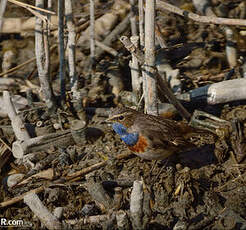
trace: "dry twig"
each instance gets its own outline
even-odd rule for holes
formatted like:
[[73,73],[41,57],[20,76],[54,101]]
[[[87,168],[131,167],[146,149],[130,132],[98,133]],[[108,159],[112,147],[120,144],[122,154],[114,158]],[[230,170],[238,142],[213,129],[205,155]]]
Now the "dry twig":
[[23,198],[27,195],[31,193],[36,193],[34,194],[42,192],[44,189],[44,187],[42,186],[37,188],[36,188],[27,192],[23,194],[18,196],[6,201],[0,203],[0,208],[6,207],[10,205],[14,204],[22,200],[23,200]]
[[102,167],[106,166],[107,162],[108,161],[103,161],[83,169],[78,171],[74,173],[72,173],[66,176],[66,180],[71,180],[75,178],[76,179],[80,179],[80,177],[88,173],[98,169]]
[[225,18],[206,16],[201,16],[181,9],[177,7],[162,1],[158,0],[156,1],[157,7],[157,9],[163,10],[165,11],[166,10],[174,13],[188,18],[193,20],[197,22],[212,24],[230,25],[239,26],[245,26],[246,24],[246,20],[244,19],[235,19]]
[[29,193],[24,196],[24,201],[29,207],[32,211],[39,219],[45,227],[51,230],[56,229],[62,229],[62,225],[56,217],[51,213],[49,211],[43,204],[39,198],[35,193]]
[[25,141],[30,139],[30,136],[28,132],[25,127],[25,126],[22,120],[17,114],[16,110],[14,106],[10,95],[8,91],[4,91],[3,93],[4,105],[10,120],[11,120],[11,124],[15,134],[17,140],[21,141]]
[[33,9],[43,12],[50,14],[56,15],[55,14],[55,12],[48,10],[35,6],[33,6],[29,4],[21,2],[14,0],[7,0],[10,2],[25,8],[29,10],[30,8]]

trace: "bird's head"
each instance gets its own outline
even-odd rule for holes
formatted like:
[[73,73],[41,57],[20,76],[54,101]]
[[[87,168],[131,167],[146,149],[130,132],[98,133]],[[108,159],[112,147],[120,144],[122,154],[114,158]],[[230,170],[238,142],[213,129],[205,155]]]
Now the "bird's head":
[[119,123],[128,128],[132,126],[135,120],[138,113],[138,112],[132,109],[125,107],[117,107],[119,108],[114,108],[111,112],[108,119],[105,121],[112,123]]

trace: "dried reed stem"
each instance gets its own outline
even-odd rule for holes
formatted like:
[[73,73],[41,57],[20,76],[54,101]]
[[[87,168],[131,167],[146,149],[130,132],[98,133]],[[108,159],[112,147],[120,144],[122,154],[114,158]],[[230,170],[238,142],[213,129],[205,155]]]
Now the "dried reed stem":
[[60,92],[61,100],[64,101],[65,101],[66,95],[66,89],[65,70],[65,65],[64,67],[65,61],[64,42],[64,0],[58,0],[58,16],[59,24],[58,31],[59,49],[59,56],[60,64],[59,68],[60,86]]
[[73,94],[73,99],[76,100],[79,98],[78,85],[78,77],[76,71],[75,63],[76,51],[76,39],[75,24],[73,19],[72,2],[71,0],[65,0],[65,15],[68,32],[68,41],[67,45],[68,57],[68,62],[69,76],[71,88],[72,96]]
[[[50,78],[50,64],[49,49],[48,28],[48,24],[45,25],[45,29],[43,28],[44,26],[44,22],[38,17],[36,17],[35,32],[35,49],[37,66],[40,84],[41,85],[41,89],[46,105],[49,110],[50,111],[54,111],[56,107],[53,92],[50,81],[49,76]],[[40,7],[44,7],[44,0],[36,0],[36,6]],[[46,30],[46,32],[43,31]]]
[[157,115],[158,111],[157,110],[157,94],[156,79],[154,78],[155,56],[155,0],[151,1],[146,1],[145,20],[145,61],[144,74],[145,82],[143,90],[145,97],[145,109],[148,114],[152,114]]
[[91,67],[93,67],[95,63],[94,64],[95,60],[95,15],[94,8],[95,8],[94,4],[94,0],[90,0],[90,53],[91,63]]

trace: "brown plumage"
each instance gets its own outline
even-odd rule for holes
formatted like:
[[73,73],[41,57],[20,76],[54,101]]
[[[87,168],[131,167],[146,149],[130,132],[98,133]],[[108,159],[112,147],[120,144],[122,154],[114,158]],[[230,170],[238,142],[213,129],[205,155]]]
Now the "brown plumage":
[[196,146],[192,142],[192,137],[205,132],[198,130],[196,130],[184,123],[162,118],[162,117],[144,114],[135,110],[128,108],[123,107],[119,108],[114,108],[110,116],[107,120],[113,123],[113,128],[115,132],[119,134],[122,140],[127,144],[128,148],[132,151],[137,155],[143,158],[153,160],[164,159],[171,155],[175,153],[186,151]]

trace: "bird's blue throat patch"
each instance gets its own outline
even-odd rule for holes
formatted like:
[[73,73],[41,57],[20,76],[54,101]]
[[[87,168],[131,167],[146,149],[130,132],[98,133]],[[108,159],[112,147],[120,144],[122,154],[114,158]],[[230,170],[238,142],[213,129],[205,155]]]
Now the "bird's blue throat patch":
[[115,132],[120,136],[121,140],[123,140],[125,143],[126,144],[130,146],[134,146],[138,141],[139,135],[138,133],[129,133],[127,132],[127,128],[121,124],[119,123],[113,123],[112,127]]

